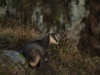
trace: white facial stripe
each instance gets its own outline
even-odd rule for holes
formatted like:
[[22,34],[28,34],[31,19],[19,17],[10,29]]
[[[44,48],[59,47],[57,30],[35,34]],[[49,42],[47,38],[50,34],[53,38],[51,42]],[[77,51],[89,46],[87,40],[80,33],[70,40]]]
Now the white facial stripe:
[[55,34],[55,38],[58,40],[57,36]]
[[[50,43],[57,44],[58,44],[51,35],[50,36]],[[56,38],[57,38],[57,37],[56,36]]]

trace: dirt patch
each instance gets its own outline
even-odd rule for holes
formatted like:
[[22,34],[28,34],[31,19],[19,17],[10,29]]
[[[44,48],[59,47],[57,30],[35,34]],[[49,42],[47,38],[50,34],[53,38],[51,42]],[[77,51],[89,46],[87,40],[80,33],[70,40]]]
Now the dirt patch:
[[36,75],[59,75],[59,73],[55,70],[53,70],[55,69],[50,66],[49,67],[49,63],[44,63],[41,67],[36,69]]

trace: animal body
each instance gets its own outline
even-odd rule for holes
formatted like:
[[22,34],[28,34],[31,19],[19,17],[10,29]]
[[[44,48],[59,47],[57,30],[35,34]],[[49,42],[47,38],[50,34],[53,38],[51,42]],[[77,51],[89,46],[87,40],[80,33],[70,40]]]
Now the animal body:
[[22,53],[23,55],[26,59],[30,67],[32,68],[36,66],[38,67],[46,60],[44,59],[48,59],[48,54],[47,49],[49,45],[53,43],[54,44],[58,44],[59,42],[57,38],[56,33],[55,33],[51,31],[48,33],[47,32],[47,36],[46,34],[41,40],[36,40],[30,43],[23,48]]

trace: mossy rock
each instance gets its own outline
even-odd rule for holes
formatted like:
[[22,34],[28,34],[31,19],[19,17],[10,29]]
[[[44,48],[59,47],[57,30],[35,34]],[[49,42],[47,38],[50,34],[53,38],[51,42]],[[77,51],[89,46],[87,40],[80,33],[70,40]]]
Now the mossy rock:
[[[27,64],[26,59],[22,56],[24,55],[22,55],[16,51],[12,50],[0,50],[0,67],[3,69],[0,69],[0,75],[17,75],[15,74],[20,75],[28,75],[28,72],[31,72]],[[29,69],[29,70],[28,71],[28,69]],[[33,70],[33,72],[34,72],[34,71]],[[26,72],[27,72],[27,73],[26,74]]]

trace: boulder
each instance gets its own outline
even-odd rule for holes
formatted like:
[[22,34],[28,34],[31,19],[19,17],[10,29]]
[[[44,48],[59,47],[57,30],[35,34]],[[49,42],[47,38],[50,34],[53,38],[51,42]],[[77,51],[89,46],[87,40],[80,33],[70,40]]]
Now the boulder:
[[[24,57],[22,56],[24,55],[22,55],[16,51],[14,50],[0,50],[0,75],[32,75],[31,74],[27,73],[30,72],[30,71],[31,69],[27,66],[27,63]],[[32,74],[33,75],[33,73],[31,72]],[[29,69],[30,69],[29,71],[28,69]]]

